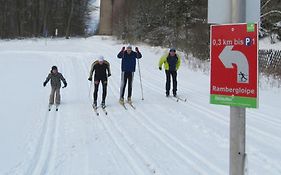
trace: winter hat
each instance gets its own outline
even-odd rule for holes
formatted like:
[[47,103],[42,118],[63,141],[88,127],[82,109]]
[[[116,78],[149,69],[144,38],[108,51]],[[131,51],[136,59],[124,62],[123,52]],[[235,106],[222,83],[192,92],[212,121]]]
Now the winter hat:
[[132,49],[132,47],[133,46],[129,45],[128,44],[127,49]]
[[168,52],[176,52],[176,49],[174,48],[170,48],[170,51]]
[[104,60],[104,57],[102,55],[98,57],[98,61],[101,62],[105,61]]
[[58,70],[57,66],[52,66],[51,70]]

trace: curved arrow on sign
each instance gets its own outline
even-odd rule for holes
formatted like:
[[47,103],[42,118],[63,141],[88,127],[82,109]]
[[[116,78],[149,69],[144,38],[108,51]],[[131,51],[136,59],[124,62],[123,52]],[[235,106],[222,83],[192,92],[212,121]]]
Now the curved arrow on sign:
[[233,68],[233,65],[231,64],[236,64],[237,66],[237,83],[249,83],[249,64],[247,58],[242,52],[238,51],[232,50],[234,46],[226,46],[223,50],[219,56],[219,58],[222,62],[224,64],[225,68]]

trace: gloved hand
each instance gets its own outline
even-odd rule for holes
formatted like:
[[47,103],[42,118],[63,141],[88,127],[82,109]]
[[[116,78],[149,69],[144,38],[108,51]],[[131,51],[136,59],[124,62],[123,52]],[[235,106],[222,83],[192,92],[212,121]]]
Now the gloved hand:
[[122,50],[120,51],[124,52],[125,51],[125,47],[122,47]]
[[65,82],[63,87],[61,88],[66,88],[67,87],[67,83]]
[[91,81],[92,81],[92,77],[89,77],[88,80]]
[[136,52],[140,53],[139,52],[139,51],[138,47],[135,47]]
[[162,67],[159,67],[160,72],[162,69]]
[[45,87],[47,83],[48,82],[43,82],[43,86]]
[[112,74],[108,74],[108,77],[112,76],[110,75]]

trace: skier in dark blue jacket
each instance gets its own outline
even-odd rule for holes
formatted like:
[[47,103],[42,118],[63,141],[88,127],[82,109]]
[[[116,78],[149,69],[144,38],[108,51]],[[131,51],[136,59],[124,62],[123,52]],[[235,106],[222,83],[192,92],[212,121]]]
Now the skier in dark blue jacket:
[[128,103],[131,103],[132,101],[131,96],[132,98],[132,84],[135,70],[136,64],[136,59],[140,59],[142,56],[137,46],[135,49],[135,51],[132,51],[132,46],[127,46],[127,47],[126,51],[124,46],[117,56],[118,58],[122,59],[121,68],[122,72],[121,77],[120,98],[119,102],[124,105],[124,98],[125,90],[127,82],[128,82]]

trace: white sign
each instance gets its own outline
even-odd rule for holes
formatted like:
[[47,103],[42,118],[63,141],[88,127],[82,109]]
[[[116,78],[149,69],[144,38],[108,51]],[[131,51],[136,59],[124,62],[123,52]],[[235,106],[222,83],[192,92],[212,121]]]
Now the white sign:
[[[229,23],[233,20],[231,20],[232,14],[232,0],[208,0],[208,23],[223,24]],[[259,22],[260,20],[260,0],[245,0],[246,2],[246,23],[252,23]]]

